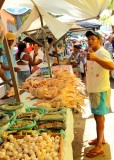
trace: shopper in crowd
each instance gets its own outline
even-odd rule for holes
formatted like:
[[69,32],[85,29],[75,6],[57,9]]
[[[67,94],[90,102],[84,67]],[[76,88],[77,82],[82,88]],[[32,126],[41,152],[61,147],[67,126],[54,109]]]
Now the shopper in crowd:
[[8,80],[4,72],[4,70],[9,70],[11,68],[8,66],[4,65],[1,61],[1,57],[3,54],[3,46],[0,46],[0,79],[1,77],[3,81],[7,83],[5,84],[8,84],[10,87],[13,86]]
[[17,66],[20,70],[17,74],[18,82],[19,85],[21,85],[21,83],[27,79],[30,75],[30,69],[29,65],[32,66],[39,64],[39,63],[38,59],[36,62],[34,57],[33,61],[31,57],[29,53],[28,55],[26,52],[27,51],[26,44],[21,42],[21,43],[18,44],[18,52],[16,56],[16,60]]
[[[20,70],[20,69],[16,67],[15,52],[13,48],[12,47],[13,41],[14,43],[15,35],[13,33],[9,32],[7,32],[6,36],[8,43],[10,51],[10,54],[12,62],[15,72],[21,71]],[[8,66],[9,65],[8,62],[7,57],[4,53],[4,56],[3,54],[1,59],[4,65]],[[4,70],[5,74],[8,79],[11,79],[11,75],[10,70]],[[15,73],[16,77],[17,79],[17,76]]]
[[79,64],[80,50],[81,49],[79,45],[74,45],[73,49],[73,53],[72,54],[68,60],[68,65],[70,63],[71,65],[73,61],[73,67],[77,67]]
[[83,51],[81,49],[81,45],[74,45],[72,54],[68,60],[67,64],[71,64],[73,68],[74,73],[76,73],[78,77],[82,77],[80,78],[84,79],[85,72],[84,69],[85,62],[84,64],[85,56],[83,55]]
[[[48,38],[48,44],[47,44],[49,51],[49,55],[52,56],[53,56],[53,52],[56,50],[54,50],[54,46],[52,45],[53,41],[53,39],[52,38]],[[50,48],[50,49],[49,50],[49,48]]]
[[87,47],[86,41],[84,40],[82,40],[81,45],[82,45],[82,49],[85,50]]
[[113,53],[113,48],[112,43],[113,37],[114,36],[110,35],[104,45],[104,48],[111,54],[111,58]]
[[38,63],[37,64],[37,65],[32,67],[32,70],[31,70],[33,74],[39,67],[39,63],[40,65],[42,63],[44,58],[44,54],[39,47],[37,43],[36,42],[33,46],[33,51],[31,51],[30,55],[33,61]]
[[5,65],[5,64],[2,63],[3,56],[5,53],[3,45],[3,42],[5,30],[3,25],[4,24],[0,23],[0,76],[3,81],[11,87],[14,85],[9,81],[4,72],[4,71],[8,71],[11,72],[9,71],[10,67]]
[[86,156],[91,158],[104,153],[102,145],[106,143],[104,136],[104,130],[105,114],[109,113],[110,101],[110,94],[111,92],[110,87],[109,74],[109,70],[113,70],[114,69],[114,65],[111,58],[110,54],[108,51],[101,47],[101,40],[102,36],[97,32],[91,31],[87,31],[86,34],[86,36],[88,39],[89,52],[87,55],[87,68],[86,77],[87,89],[91,106],[91,110],[94,115],[94,118],[96,122],[96,126],[97,138],[89,142],[90,145],[95,145],[95,147],[86,153]]
[[84,50],[80,50],[79,64],[79,73],[80,71],[82,81],[85,82],[86,70],[86,65],[87,61],[86,57],[87,53],[86,50],[82,51]]

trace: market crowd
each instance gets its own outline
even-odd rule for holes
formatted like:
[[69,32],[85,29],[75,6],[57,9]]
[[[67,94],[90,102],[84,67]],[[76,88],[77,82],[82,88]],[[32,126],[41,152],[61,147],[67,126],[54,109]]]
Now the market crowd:
[[[45,56],[43,51],[42,51],[37,43],[30,43],[29,45],[25,42],[20,42],[13,47],[12,48],[12,43],[13,45],[15,39],[15,35],[13,33],[9,32],[5,34],[7,39],[13,66],[14,67],[16,79],[18,80],[18,85],[20,86],[22,82],[26,80],[30,75],[40,68],[40,65],[44,62]],[[58,45],[58,51],[54,48],[56,47],[52,45],[52,46],[49,51],[50,59],[52,58],[50,57],[56,57],[57,60],[57,56],[58,54],[59,58],[64,57],[65,61],[66,59],[66,64],[68,64],[72,65],[74,73],[75,74],[82,79],[83,82],[85,82],[86,73],[87,65],[87,54],[89,51],[89,47],[87,41],[87,39],[81,39],[83,40],[71,41],[67,40],[66,45],[62,50],[61,44]],[[10,71],[8,65],[8,61],[6,56],[2,47],[3,46],[2,42],[3,38],[1,38],[0,54],[1,66],[1,71],[2,69],[4,70],[0,73],[5,76],[1,76],[4,81],[8,81],[6,82],[11,86],[12,86],[11,81],[11,76]],[[100,41],[101,46],[107,50],[110,53],[111,57],[112,58],[113,58],[114,44],[114,39],[113,35],[110,35],[107,39],[101,38]],[[49,38],[47,42],[48,43],[48,47],[50,46],[53,40],[52,38]],[[51,64],[53,65],[57,65],[56,61]],[[65,52],[66,50],[66,54]]]

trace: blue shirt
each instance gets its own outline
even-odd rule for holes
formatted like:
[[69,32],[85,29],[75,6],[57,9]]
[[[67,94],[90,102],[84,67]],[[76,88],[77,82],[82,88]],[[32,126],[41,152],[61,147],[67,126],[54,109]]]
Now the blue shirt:
[[[13,67],[16,67],[16,63],[14,51],[15,50],[11,49],[10,52],[12,63]],[[6,55],[2,55],[1,59],[4,65],[8,66],[9,64],[8,63],[7,56]],[[11,75],[10,70],[4,70],[5,74],[8,79],[11,79]],[[17,77],[16,76],[16,78],[17,78]]]

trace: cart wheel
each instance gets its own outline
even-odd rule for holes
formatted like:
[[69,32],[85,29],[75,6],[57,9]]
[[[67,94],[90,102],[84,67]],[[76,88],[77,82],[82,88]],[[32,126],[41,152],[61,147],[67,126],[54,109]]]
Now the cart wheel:
[[114,79],[114,70],[112,70],[111,73],[111,78]]

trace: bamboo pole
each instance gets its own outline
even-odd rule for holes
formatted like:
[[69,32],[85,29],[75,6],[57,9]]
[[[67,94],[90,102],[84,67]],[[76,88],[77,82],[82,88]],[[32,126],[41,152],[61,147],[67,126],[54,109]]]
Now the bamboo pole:
[[9,49],[6,37],[4,35],[3,45],[4,43],[4,49],[7,57],[8,63],[10,67],[10,71],[12,79],[14,89],[15,93],[15,97],[17,102],[20,102],[20,98],[19,94],[16,80],[14,70],[12,63],[12,62]]
[[34,30],[30,30],[26,31],[26,33],[33,32],[37,31],[39,29],[32,29]]
[[48,64],[50,76],[51,79],[52,77],[51,69],[50,62],[50,61],[48,53],[47,44],[46,39],[46,35],[43,29],[44,25],[43,27],[43,20],[38,8],[35,2],[33,1],[35,0],[31,0],[34,5],[36,8],[39,14],[40,19],[41,23],[41,27],[43,32],[44,44],[45,48],[44,46],[45,49],[45,52]]
[[[17,102],[20,102],[20,98],[17,86],[16,77],[15,79],[14,69],[12,63],[9,49],[6,37],[4,35],[4,39],[3,42],[4,48],[8,61],[9,67],[10,65],[10,70],[13,84],[15,93],[15,97]],[[0,0],[0,10],[2,6],[5,0]]]

